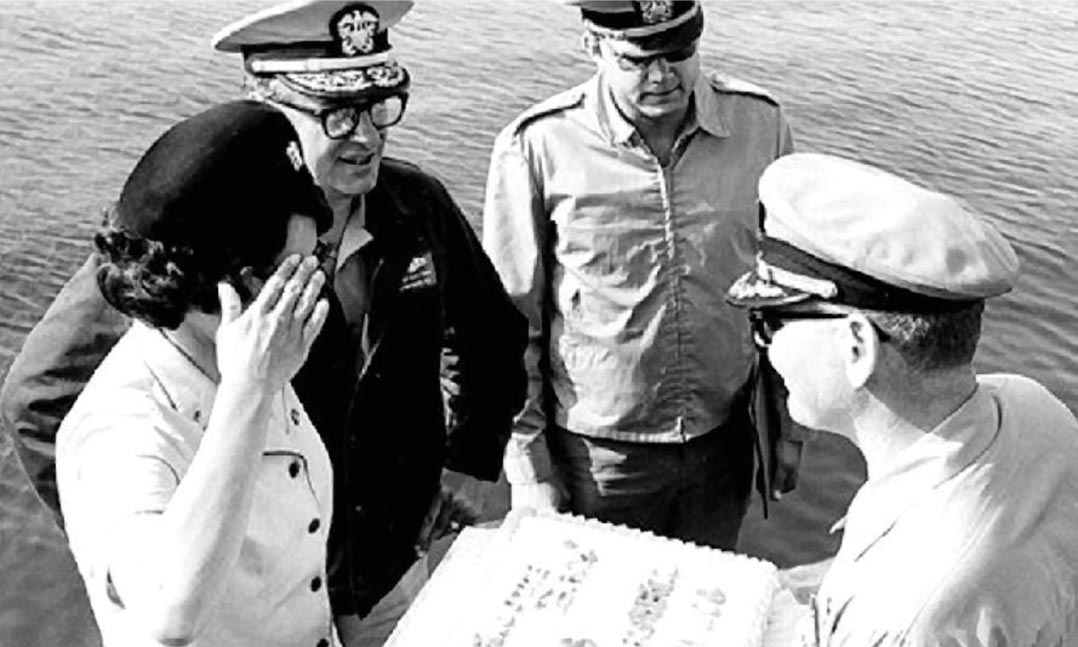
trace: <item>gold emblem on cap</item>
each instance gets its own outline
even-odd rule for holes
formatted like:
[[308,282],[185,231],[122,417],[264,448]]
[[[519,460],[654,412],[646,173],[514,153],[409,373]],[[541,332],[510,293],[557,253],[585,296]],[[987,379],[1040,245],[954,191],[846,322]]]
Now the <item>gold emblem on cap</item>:
[[668,21],[673,17],[674,9],[672,0],[659,0],[657,1],[648,1],[639,3],[639,8],[642,19],[647,25],[652,25]]
[[366,5],[357,5],[346,10],[337,16],[332,27],[332,36],[339,45],[342,55],[350,57],[361,56],[371,53],[375,46],[375,38],[379,28],[380,19],[377,11]]

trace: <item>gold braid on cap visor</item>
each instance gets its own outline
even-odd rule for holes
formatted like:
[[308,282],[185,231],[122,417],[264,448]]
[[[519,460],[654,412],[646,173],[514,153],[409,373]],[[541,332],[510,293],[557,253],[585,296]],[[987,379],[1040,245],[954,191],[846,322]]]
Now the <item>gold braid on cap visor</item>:
[[293,89],[302,93],[320,96],[329,96],[350,95],[374,89],[386,90],[400,88],[407,85],[409,78],[406,70],[393,60],[385,64],[372,67],[324,72],[298,73],[287,73],[279,75],[283,82]]
[[[860,308],[890,312],[925,313],[952,312],[969,306],[981,299],[939,297],[913,291],[884,281],[856,270],[821,259],[781,240],[764,236],[760,244],[760,260],[770,281],[776,285],[811,294],[833,302]],[[834,293],[825,297],[820,291],[830,292],[833,288]]]

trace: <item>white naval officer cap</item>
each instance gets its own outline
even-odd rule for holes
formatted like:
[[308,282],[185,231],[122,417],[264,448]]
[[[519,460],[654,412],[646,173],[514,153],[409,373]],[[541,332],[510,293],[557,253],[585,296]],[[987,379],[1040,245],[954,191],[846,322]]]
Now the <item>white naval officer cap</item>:
[[764,213],[762,236],[755,269],[742,276],[728,291],[727,300],[735,306],[750,308],[775,307],[814,299],[868,309],[912,313],[951,311],[1009,291],[1017,280],[1019,261],[1011,245],[993,226],[952,197],[916,185],[896,175],[862,163],[826,154],[796,153],[778,159],[765,170],[759,182],[759,194]]
[[224,28],[213,37],[211,44],[220,51],[242,53],[247,73],[257,76],[275,76],[296,91],[319,98],[346,99],[371,93],[379,94],[408,90],[409,74],[394,58],[387,33],[415,4],[410,0],[292,0],[245,17]]

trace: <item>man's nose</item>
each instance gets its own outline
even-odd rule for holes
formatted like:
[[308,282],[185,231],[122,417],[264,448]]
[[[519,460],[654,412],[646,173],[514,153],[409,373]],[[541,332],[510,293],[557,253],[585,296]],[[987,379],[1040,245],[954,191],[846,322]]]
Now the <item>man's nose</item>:
[[660,55],[648,61],[646,69],[646,76],[649,81],[656,82],[660,82],[666,80],[673,72],[673,67],[670,62]]
[[365,111],[359,117],[359,122],[350,137],[352,141],[369,146],[373,146],[380,142],[382,136],[382,132],[374,126],[370,113]]

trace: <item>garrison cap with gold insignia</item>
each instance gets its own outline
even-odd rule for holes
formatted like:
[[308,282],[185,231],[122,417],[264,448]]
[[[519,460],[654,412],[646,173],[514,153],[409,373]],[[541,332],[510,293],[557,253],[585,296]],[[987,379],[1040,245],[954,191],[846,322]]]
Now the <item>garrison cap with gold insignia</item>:
[[824,154],[796,153],[778,159],[765,170],[759,182],[759,196],[764,209],[763,232],[756,268],[739,279],[728,291],[727,300],[737,307],[768,308],[818,299],[864,309],[912,313],[948,312],[1009,291],[1017,279],[1019,261],[1010,244],[994,227],[953,198],[916,185],[891,173],[854,161]]
[[212,40],[214,47],[222,51],[243,53],[245,70],[256,76],[276,76],[297,92],[320,98],[349,98],[361,94],[408,90],[409,74],[392,56],[388,32],[414,4],[411,0],[371,0],[364,2],[328,0],[295,0],[250,15],[222,29]]
[[627,41],[643,51],[668,51],[683,48],[697,40],[703,32],[703,12],[699,0],[632,1],[612,0],[561,0],[563,4],[579,8],[584,23],[588,30],[598,35]]

